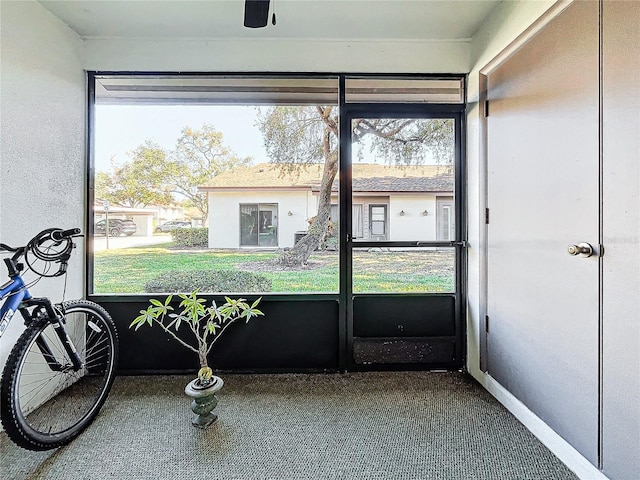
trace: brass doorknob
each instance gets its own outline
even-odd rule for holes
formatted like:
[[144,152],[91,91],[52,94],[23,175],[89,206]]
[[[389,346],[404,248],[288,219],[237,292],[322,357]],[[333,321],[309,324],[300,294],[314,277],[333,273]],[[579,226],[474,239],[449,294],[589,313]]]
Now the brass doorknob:
[[567,249],[569,254],[575,256],[580,255],[584,257],[590,257],[593,253],[593,248],[590,244],[585,242],[581,242],[581,243],[569,245]]

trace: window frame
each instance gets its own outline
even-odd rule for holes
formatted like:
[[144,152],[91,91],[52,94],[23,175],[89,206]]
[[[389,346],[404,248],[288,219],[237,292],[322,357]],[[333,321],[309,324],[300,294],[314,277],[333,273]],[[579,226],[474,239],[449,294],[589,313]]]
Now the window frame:
[[[347,139],[346,133],[348,128],[343,120],[347,115],[361,112],[363,116],[373,108],[383,116],[388,112],[414,112],[419,105],[433,118],[447,117],[459,119],[458,127],[459,131],[456,157],[463,163],[464,127],[464,118],[462,114],[466,109],[467,75],[455,73],[424,74],[418,73],[375,73],[333,72],[329,73],[307,72],[288,73],[282,72],[168,72],[146,71],[96,71],[87,71],[87,116],[88,122],[86,147],[87,211],[85,227],[87,242],[85,269],[85,290],[87,296],[120,296],[124,294],[116,293],[98,294],[94,292],[94,250],[93,246],[94,224],[93,206],[95,197],[95,170],[94,147],[96,91],[96,78],[108,76],[151,78],[161,76],[170,76],[189,79],[200,77],[209,77],[255,79],[267,78],[274,79],[296,79],[303,78],[338,79],[338,105],[341,118],[339,140],[341,150],[345,148]],[[345,97],[347,79],[400,80],[459,80],[461,87],[460,103],[391,103],[387,101],[374,102],[365,104],[346,102]],[[463,206],[466,201],[464,170],[457,165],[455,191],[459,192],[455,215],[456,229],[456,242],[442,242],[449,246],[466,238],[466,222]],[[338,297],[344,288],[340,287],[338,293],[313,292],[300,294],[294,293],[282,294],[282,293],[270,294],[276,297],[289,296],[293,298],[323,295]],[[343,242],[340,238],[339,247],[340,251],[339,274],[342,286],[344,276],[352,274],[346,268]],[[341,218],[346,214],[343,181],[345,175],[341,175],[340,188],[338,194]],[[462,278],[461,272],[456,271],[456,278]],[[344,226],[341,219],[341,231]]]
[[[263,309],[270,320],[269,331],[275,328],[271,322],[276,322],[285,339],[284,347],[266,348],[260,339],[259,348],[248,349],[261,354],[237,367],[237,358],[231,368],[242,368],[246,371],[268,371],[285,368],[297,371],[339,371],[369,368],[353,364],[353,296],[347,285],[347,279],[352,274],[346,254],[345,235],[341,235],[339,246],[340,252],[338,293],[267,293],[263,295]],[[349,113],[369,114],[372,104],[345,103],[345,78],[352,77],[429,79],[438,78],[460,78],[463,91],[460,103],[424,105],[424,110],[435,118],[445,116],[456,119],[456,174],[455,189],[457,197],[455,212],[456,242],[442,242],[443,246],[455,246],[459,260],[456,264],[456,294],[442,293],[396,294],[392,296],[405,300],[427,300],[429,305],[455,297],[455,337],[449,337],[454,343],[455,354],[449,360],[431,364],[431,368],[459,369],[464,367],[466,352],[466,248],[466,192],[465,147],[466,75],[452,74],[302,73],[271,73],[257,72],[223,73],[192,72],[179,75],[186,77],[203,75],[292,77],[299,76],[338,77],[339,87],[340,129],[339,140],[341,153],[347,148],[349,125],[344,121]],[[191,361],[186,368],[169,353],[170,363],[159,365],[157,359],[149,363],[137,353],[140,349],[140,338],[127,330],[128,315],[135,313],[139,305],[148,301],[152,294],[94,294],[93,289],[94,258],[93,253],[93,210],[95,186],[95,175],[93,138],[95,126],[95,75],[161,75],[167,72],[88,71],[86,167],[88,213],[85,218],[87,241],[85,269],[86,296],[104,306],[122,327],[122,345],[121,368],[134,374],[163,371],[167,368],[176,369],[191,368]],[[347,208],[351,208],[351,192],[346,192],[343,187],[345,167],[341,156],[339,200],[342,232],[348,232],[352,225],[345,225]],[[301,315],[316,310],[318,305],[323,305],[322,321],[312,335],[303,329],[307,322],[300,322]],[[389,112],[414,112],[417,105],[380,103],[374,106],[384,117]],[[223,294],[207,294],[207,298],[218,301],[224,298]],[[252,331],[261,328],[257,321],[247,327]],[[297,345],[304,345],[298,353],[289,352]],[[151,342],[155,350],[161,338]],[[357,296],[362,299],[374,297],[366,294]],[[176,350],[176,355],[183,352]]]

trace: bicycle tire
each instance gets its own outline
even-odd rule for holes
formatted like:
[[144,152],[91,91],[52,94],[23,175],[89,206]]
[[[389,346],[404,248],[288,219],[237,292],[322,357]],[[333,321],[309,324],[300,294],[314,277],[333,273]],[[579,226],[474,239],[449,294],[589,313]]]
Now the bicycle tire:
[[[83,362],[83,368],[77,372],[68,367],[71,362],[48,318],[43,318],[28,326],[11,351],[4,369],[0,394],[0,413],[2,424],[8,436],[18,445],[29,450],[49,450],[68,444],[90,425],[106,400],[114,380],[118,359],[118,335],[112,319],[101,306],[85,300],[63,302],[65,324],[68,334]],[[39,338],[46,341],[59,364],[68,366],[60,371],[52,370],[37,344]]]

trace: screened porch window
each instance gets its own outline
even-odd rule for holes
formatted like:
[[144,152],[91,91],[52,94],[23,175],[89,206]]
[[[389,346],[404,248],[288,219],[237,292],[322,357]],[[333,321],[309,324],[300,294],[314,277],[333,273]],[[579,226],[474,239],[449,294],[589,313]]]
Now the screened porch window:
[[[444,174],[453,171],[453,156],[449,155],[437,166],[430,149],[419,161],[421,171],[412,178],[398,172],[409,170],[407,155],[387,155],[389,148],[378,141],[375,153],[372,132],[365,134],[365,125],[385,133],[384,125],[398,120],[396,108],[406,109],[412,104],[419,105],[408,118],[408,134],[418,127],[429,134],[429,144],[453,153],[453,116],[417,118],[425,103],[464,103],[464,78],[403,76],[275,74],[253,75],[223,74],[104,74],[89,72],[92,102],[90,156],[92,176],[88,188],[91,242],[88,251],[88,293],[93,294],[151,293],[147,286],[177,270],[205,271],[230,268],[258,273],[271,280],[271,288],[259,293],[339,293],[341,259],[348,258],[349,242],[339,242],[341,188],[350,194],[351,237],[359,242],[384,241],[434,240],[436,228],[447,230],[453,240],[454,208],[436,213],[434,193],[453,196]],[[273,267],[308,234],[320,209],[319,198],[324,210],[330,202],[333,234],[310,252],[309,258],[285,271]],[[439,287],[394,286],[372,262],[363,262],[372,281],[361,287],[366,292],[444,291]],[[340,127],[359,107],[353,104],[367,103],[375,115],[360,119],[358,134],[351,128],[353,154],[341,149]],[[108,214],[110,219],[132,218],[137,228],[133,235],[102,233],[96,224]],[[134,278],[118,274],[133,263],[145,266]],[[391,188],[400,189],[400,200],[391,202]],[[322,183],[326,171],[335,172],[333,181]],[[418,198],[431,181],[428,199]],[[332,189],[321,196],[322,185]],[[169,228],[179,221],[185,228]],[[372,203],[386,208],[369,209]],[[400,211],[408,212],[401,220],[398,216]],[[349,159],[350,167],[339,165]]]

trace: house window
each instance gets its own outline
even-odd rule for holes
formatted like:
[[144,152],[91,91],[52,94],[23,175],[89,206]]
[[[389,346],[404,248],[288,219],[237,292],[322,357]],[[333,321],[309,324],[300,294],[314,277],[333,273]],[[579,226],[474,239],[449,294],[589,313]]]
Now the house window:
[[[352,204],[352,234],[354,238],[363,238],[363,204]],[[337,226],[339,223],[339,205],[335,204],[331,204],[331,221]]]
[[437,240],[452,241],[455,239],[455,225],[454,202],[453,197],[438,197],[437,202]]
[[240,246],[278,247],[278,231],[277,227],[278,217],[278,204],[275,203],[271,204],[240,204]]
[[443,236],[445,237],[444,240],[452,240],[451,230],[452,224],[451,220],[452,216],[452,210],[451,206],[447,205],[442,207]]
[[370,234],[373,239],[386,239],[387,233],[386,223],[387,221],[387,209],[386,205],[370,205]]
[[352,207],[352,233],[354,238],[363,238],[363,204],[353,204]]

